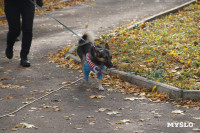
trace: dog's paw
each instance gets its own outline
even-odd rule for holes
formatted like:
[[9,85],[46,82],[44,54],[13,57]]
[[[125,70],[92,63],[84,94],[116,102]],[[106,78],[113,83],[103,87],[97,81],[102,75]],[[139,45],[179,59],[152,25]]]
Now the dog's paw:
[[105,90],[102,85],[98,85],[100,86],[98,87],[100,91],[104,91]]

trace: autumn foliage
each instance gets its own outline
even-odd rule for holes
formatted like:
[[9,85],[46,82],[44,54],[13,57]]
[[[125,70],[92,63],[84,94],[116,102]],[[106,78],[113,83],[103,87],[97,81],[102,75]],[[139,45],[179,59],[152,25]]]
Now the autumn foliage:
[[[200,34],[199,30],[200,21],[199,23],[200,5],[198,4],[193,4],[174,14],[169,15],[153,21],[151,22],[143,23],[132,29],[126,30],[125,31],[126,27],[120,28],[110,33],[105,34],[96,40],[95,44],[99,44],[103,43],[108,42],[111,48],[113,55],[113,62],[116,69],[127,72],[131,72],[137,75],[145,77],[152,80],[164,83],[184,89],[189,90],[200,90],[200,57],[199,53],[200,49]],[[56,56],[61,54],[61,52],[63,56],[66,53],[69,46],[68,46],[63,50],[59,50],[53,57],[54,62],[58,62],[61,63],[61,66],[69,66],[76,67],[71,65],[66,59],[63,64],[62,64],[60,59],[65,59]]]

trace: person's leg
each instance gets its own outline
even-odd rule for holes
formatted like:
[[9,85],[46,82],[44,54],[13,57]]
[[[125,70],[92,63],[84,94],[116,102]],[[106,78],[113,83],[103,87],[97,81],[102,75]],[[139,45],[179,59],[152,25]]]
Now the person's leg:
[[5,11],[6,17],[8,22],[9,30],[7,34],[7,47],[5,52],[8,59],[12,59],[13,55],[13,47],[17,37],[20,35],[20,29],[21,31],[20,22],[20,9],[16,2],[12,1],[8,1],[6,2],[5,3]]
[[32,35],[33,21],[34,17],[35,7],[29,0],[27,0],[22,4],[23,6],[21,7],[22,21],[22,46],[20,54],[21,60],[21,65],[25,67],[26,67],[30,66],[30,62],[29,62],[27,57],[29,53],[32,41],[32,37],[33,33]]

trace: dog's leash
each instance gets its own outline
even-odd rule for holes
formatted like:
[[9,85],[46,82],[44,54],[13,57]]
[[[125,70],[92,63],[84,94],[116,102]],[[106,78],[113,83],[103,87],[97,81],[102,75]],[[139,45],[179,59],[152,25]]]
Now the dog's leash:
[[108,75],[108,73],[102,70],[99,72],[106,75]]
[[0,116],[0,119],[4,117],[10,116],[17,113],[18,112],[28,106],[34,103],[35,102],[40,100],[43,99],[43,98],[48,96],[51,95],[51,94],[59,91],[65,87],[67,87],[76,83],[83,79],[84,78],[80,78],[76,80],[77,81],[72,82],[69,84],[64,85],[59,88],[48,93],[30,102],[20,107],[16,110],[7,114]]
[[[57,19],[51,15],[41,7],[33,1],[31,0],[29,0],[30,2],[36,6],[38,7],[36,8],[38,8],[48,15],[48,16],[56,21],[66,29],[71,32],[75,35],[80,39],[84,41],[85,43],[86,41],[72,30],[61,22]],[[107,74],[109,73],[104,72],[106,71],[101,70],[100,73],[108,75]],[[93,44],[92,42],[92,46],[96,46]]]
[[36,6],[38,7],[36,8],[38,8],[48,15],[48,16],[56,21],[66,29],[71,32],[75,35],[80,39],[84,41],[86,41],[81,37],[68,27],[61,22],[57,19],[51,15],[37,4],[33,1],[31,0],[29,0],[30,2]]

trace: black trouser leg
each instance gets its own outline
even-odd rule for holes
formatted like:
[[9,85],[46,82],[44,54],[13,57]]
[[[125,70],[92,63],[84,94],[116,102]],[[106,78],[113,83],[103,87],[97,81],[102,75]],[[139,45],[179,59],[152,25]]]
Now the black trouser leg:
[[13,2],[6,2],[5,5],[5,12],[9,27],[9,30],[7,36],[7,47],[12,49],[14,45],[16,39],[20,34],[20,7]]
[[23,33],[22,40],[22,44],[21,48],[20,57],[24,59],[27,59],[27,56],[29,53],[32,41],[32,36],[33,36],[32,32],[33,24],[34,15],[35,7],[29,0],[25,0],[23,4],[23,8],[21,8],[22,20],[22,35]]

